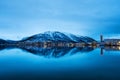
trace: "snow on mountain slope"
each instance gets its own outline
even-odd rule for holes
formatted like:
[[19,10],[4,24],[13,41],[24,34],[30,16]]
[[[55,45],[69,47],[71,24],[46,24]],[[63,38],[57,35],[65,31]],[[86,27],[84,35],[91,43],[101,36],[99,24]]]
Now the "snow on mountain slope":
[[95,40],[89,37],[85,36],[77,36],[72,34],[59,32],[58,31],[50,32],[52,31],[48,31],[43,33],[38,34],[25,38],[22,40],[20,41],[24,41],[27,42],[25,41],[30,42],[41,42],[50,41],[53,42],[51,41],[56,42],[86,42],[84,43],[90,42],[94,42]]

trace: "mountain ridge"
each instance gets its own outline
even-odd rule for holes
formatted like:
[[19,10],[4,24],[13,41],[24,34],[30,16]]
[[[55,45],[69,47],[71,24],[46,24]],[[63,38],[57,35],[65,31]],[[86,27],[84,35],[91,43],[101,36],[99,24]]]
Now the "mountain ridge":
[[20,40],[16,41],[10,40],[6,40],[0,39],[0,44],[15,44],[21,42],[27,42],[25,43],[30,42],[32,43],[37,42],[60,42],[71,43],[69,42],[76,43],[83,43],[81,42],[86,43],[98,42],[92,38],[85,36],[80,36],[69,33],[65,33],[57,31],[45,31],[47,32],[37,34],[27,37],[24,38]]
[[51,32],[53,31],[46,31],[48,32],[41,33],[28,37],[25,38],[19,41],[23,42],[27,42],[25,41],[29,42],[33,42],[31,41],[36,42],[44,42],[48,41],[55,42],[86,42],[84,43],[91,42],[95,42],[97,41],[89,37],[85,36],[77,36],[73,34],[69,33],[64,33],[56,31]]

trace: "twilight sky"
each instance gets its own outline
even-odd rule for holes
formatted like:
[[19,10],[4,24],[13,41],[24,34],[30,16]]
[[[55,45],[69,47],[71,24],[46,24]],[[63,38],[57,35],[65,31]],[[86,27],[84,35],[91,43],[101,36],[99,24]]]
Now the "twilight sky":
[[0,38],[17,40],[18,39],[35,34],[36,34],[47,31],[58,31],[67,32],[75,34],[84,35],[93,37],[98,38],[100,34],[111,36],[115,35],[120,38],[120,0],[0,0]]

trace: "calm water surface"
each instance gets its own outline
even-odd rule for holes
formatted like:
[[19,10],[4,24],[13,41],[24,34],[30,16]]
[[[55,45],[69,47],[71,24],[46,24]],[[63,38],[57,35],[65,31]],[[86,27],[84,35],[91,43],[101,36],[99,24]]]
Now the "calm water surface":
[[18,79],[60,79],[76,79],[91,80],[89,79],[98,80],[103,80],[107,79],[111,80],[120,79],[120,52],[119,50],[113,51],[115,50],[103,50],[104,53],[101,56],[101,49],[97,48],[96,49],[90,48],[74,48],[70,49],[66,48],[54,49],[35,49],[27,48],[23,49],[15,48],[10,48],[8,49],[1,49],[0,52],[0,78]]

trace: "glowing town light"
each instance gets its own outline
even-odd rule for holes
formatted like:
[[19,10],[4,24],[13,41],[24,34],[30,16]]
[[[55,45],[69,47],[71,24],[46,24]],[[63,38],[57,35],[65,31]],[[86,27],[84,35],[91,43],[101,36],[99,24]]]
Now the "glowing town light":
[[120,50],[120,47],[117,48]]
[[120,44],[120,41],[117,43]]

